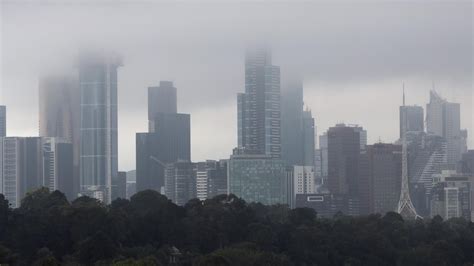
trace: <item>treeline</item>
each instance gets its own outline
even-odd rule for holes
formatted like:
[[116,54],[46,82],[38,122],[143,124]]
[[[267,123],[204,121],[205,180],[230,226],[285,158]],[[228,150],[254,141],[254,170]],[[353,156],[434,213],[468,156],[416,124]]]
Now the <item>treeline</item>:
[[202,202],[193,199],[183,207],[175,205],[164,196],[154,191],[139,192],[129,200],[119,199],[106,206],[92,198],[82,197],[70,203],[63,194],[57,191],[51,193],[45,188],[26,195],[20,208],[11,209],[4,197],[0,194],[0,264],[23,265],[212,265],[396,265],[474,265],[474,223],[459,219],[444,221],[439,217],[422,221],[405,221],[396,213],[358,217],[351,217],[340,214],[331,219],[320,219],[312,209],[299,209],[291,210],[282,205],[266,206],[259,204],[250,204],[232,195],[224,195]]

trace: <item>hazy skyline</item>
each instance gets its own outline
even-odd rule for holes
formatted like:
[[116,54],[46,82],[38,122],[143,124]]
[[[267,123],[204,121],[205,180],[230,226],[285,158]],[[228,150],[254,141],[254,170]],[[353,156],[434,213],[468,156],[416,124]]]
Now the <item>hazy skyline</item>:
[[181,2],[177,3],[144,1],[136,4],[130,2],[93,4],[89,1],[68,1],[67,5],[57,1],[1,2],[1,92],[0,103],[8,106],[8,135],[31,136],[38,135],[38,79],[41,74],[74,72],[75,55],[80,47],[91,46],[110,48],[123,56],[123,66],[119,70],[119,170],[135,169],[135,133],[147,131],[147,86],[158,86],[160,80],[172,80],[178,91],[178,109],[183,113],[191,113],[192,161],[228,158],[237,143],[237,93],[244,91],[244,49],[253,43],[263,41],[272,48],[273,64],[281,67],[282,85],[294,75],[304,76],[305,102],[315,117],[318,135],[337,123],[359,124],[367,130],[369,142],[395,142],[399,133],[398,107],[401,103],[401,86],[405,82],[408,104],[426,105],[433,82],[441,95],[449,100],[461,103],[462,127],[470,130],[469,147],[474,148],[472,43],[473,33],[472,1],[457,1],[446,3],[392,1],[384,3],[343,1],[331,4],[325,2],[305,3],[257,3],[233,2],[225,4]]

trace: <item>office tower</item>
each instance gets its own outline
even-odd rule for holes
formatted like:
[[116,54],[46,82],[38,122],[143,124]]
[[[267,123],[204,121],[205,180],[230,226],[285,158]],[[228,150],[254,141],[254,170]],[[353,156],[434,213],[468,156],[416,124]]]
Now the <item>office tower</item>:
[[[424,132],[424,111],[422,107],[418,106],[400,106],[399,110],[400,124],[400,140],[402,137],[402,124],[405,123],[407,128],[407,132]],[[403,112],[407,113],[406,114],[406,121],[403,120],[404,117]]]
[[169,81],[160,81],[160,86],[156,87],[148,87],[148,112],[149,128],[149,132],[155,132],[155,117],[157,113],[177,114],[177,89],[173,86],[173,82]]
[[70,178],[73,183],[73,198],[67,198],[72,199],[79,193],[79,184],[80,180],[79,176],[80,154],[80,121],[81,117],[80,106],[80,94],[77,77],[65,75],[48,75],[40,78],[39,87],[39,137],[51,137],[64,139],[73,144],[73,172]]
[[469,174],[473,174],[474,176],[474,150],[470,150],[463,154],[462,159],[460,165],[460,172],[462,173]]
[[367,185],[369,193],[368,213],[378,213],[383,214],[395,211],[400,197],[400,192],[402,169],[402,149],[400,145],[379,143],[367,146],[366,154],[368,159],[368,174],[367,179],[369,180]]
[[461,130],[460,123],[460,103],[452,103],[440,97],[435,91],[430,91],[430,101],[427,105],[426,110],[427,114],[426,118],[427,124],[427,132],[436,135],[444,137],[447,143],[448,163],[456,165],[461,158],[462,152],[466,150]]
[[228,163],[229,189],[229,193],[234,194],[248,202],[258,202],[269,205],[276,204],[287,204],[287,180],[285,163],[281,160],[272,158],[270,155],[233,154]]
[[59,138],[52,138],[46,137],[42,139],[43,163],[43,174],[41,186],[47,187],[51,191],[58,190],[65,194],[68,199],[72,201],[75,197],[74,189],[73,170],[74,170],[73,163],[73,145],[67,139]]
[[108,53],[96,51],[88,51],[80,54],[78,68],[79,66],[79,85],[81,96],[81,123],[80,127],[81,131],[80,136],[81,141],[80,172],[80,194],[87,195],[108,203],[117,196],[112,194],[112,187],[116,186],[118,174],[118,165],[117,152],[118,148],[117,131],[118,118],[117,117],[117,69],[121,64],[121,59],[116,55]]
[[354,126],[347,126],[343,124],[339,124],[330,128],[327,133],[328,139],[328,183],[331,193],[336,194],[352,194],[356,196],[358,159],[361,149],[361,128]]
[[245,152],[249,154],[256,154],[269,155],[274,158],[281,158],[281,124],[280,101],[280,68],[271,64],[271,55],[269,51],[264,49],[257,49],[247,51],[245,62],[245,93],[238,94],[238,147]]
[[41,187],[48,187],[50,191],[59,190],[66,194],[70,198],[72,195],[72,145],[63,139],[55,138],[25,137],[6,137],[0,139],[0,182],[1,186],[0,193],[4,194],[11,204],[13,208],[19,207],[22,199],[26,193],[37,189]]
[[281,96],[281,136],[282,158],[289,166],[298,165],[304,165],[304,159],[303,118],[303,88],[302,83],[298,82],[287,85],[282,89]]
[[190,161],[191,157],[190,144],[190,114],[179,114],[157,113],[155,116],[156,131],[152,133],[137,133],[136,138],[136,147],[137,177],[136,185],[137,192],[148,189],[152,189],[161,192],[164,185],[164,169],[166,164],[176,162],[180,160],[186,161]]
[[173,202],[178,205],[182,206],[186,204],[189,200],[196,198],[196,165],[190,162],[181,161],[173,163],[167,164],[165,168],[165,195]]
[[197,198],[203,201],[207,199],[210,199],[218,195],[227,194],[227,160],[222,160],[218,161],[208,160],[208,161],[196,163],[196,186]]
[[365,148],[367,133],[361,127],[339,124],[330,128],[327,133],[328,139],[328,188],[331,193],[340,196],[346,196],[348,201],[348,210],[350,215],[359,215],[359,191],[360,187],[359,182],[359,159],[362,146]]
[[161,81],[159,87],[148,87],[148,109],[149,133],[137,133],[136,138],[136,160],[137,164],[136,175],[136,192],[151,189],[164,193],[165,179],[165,165],[179,161],[190,161],[191,157],[190,144],[190,115],[177,113],[177,91],[172,82],[166,81]]
[[474,175],[459,174],[455,171],[451,170],[446,170],[434,176],[433,181],[434,186],[431,190],[430,197],[431,217],[439,215],[444,219],[446,219],[462,217],[469,221],[474,218],[474,211],[472,207],[474,203],[473,195],[474,191]]
[[7,130],[6,127],[6,120],[7,122],[6,115],[7,115],[6,106],[0,106],[0,137],[6,137]]
[[315,162],[314,161],[315,157],[314,152],[315,154],[315,131],[316,131],[314,119],[312,116],[310,109],[303,112],[303,134],[302,138],[303,146],[303,164],[301,165],[308,166],[314,166]]
[[[420,217],[417,212],[411,200],[409,189],[409,183],[408,160],[408,156],[407,133],[407,126],[404,122],[402,125],[402,164],[401,185],[400,196],[398,204],[397,211],[404,219],[416,219]],[[404,116],[401,121],[407,121],[406,112],[401,113]],[[403,88],[403,106],[405,106],[405,93]]]
[[289,188],[292,188],[293,191],[291,191],[292,197],[290,200],[290,207],[294,208],[295,206],[296,195],[303,194],[312,194],[316,193],[315,174],[314,167],[310,166],[294,166],[290,168],[292,172],[291,177],[292,184],[290,184]]

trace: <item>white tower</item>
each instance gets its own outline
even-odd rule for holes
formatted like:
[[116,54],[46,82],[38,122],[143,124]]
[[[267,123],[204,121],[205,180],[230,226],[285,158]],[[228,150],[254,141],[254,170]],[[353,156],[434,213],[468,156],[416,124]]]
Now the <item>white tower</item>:
[[[411,200],[409,192],[408,167],[407,151],[406,132],[406,123],[407,119],[406,114],[405,108],[402,113],[403,117],[402,121],[406,121],[402,125],[402,180],[400,198],[397,211],[403,218],[409,220],[413,220],[421,217],[417,213],[415,208]],[[403,84],[403,106],[405,106],[405,90]]]

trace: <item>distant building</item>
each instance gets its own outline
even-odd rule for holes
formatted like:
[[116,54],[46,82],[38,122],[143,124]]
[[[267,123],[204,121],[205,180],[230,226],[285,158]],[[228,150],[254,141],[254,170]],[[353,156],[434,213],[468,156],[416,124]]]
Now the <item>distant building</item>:
[[203,201],[204,200],[212,198],[218,195],[228,194],[227,189],[227,160],[223,160],[219,161],[208,160],[208,161],[196,163],[196,186],[197,198]]
[[80,191],[79,164],[80,166],[80,139],[81,109],[80,104],[81,98],[78,79],[71,75],[48,75],[40,78],[39,85],[39,137],[48,137],[61,138],[66,140],[72,144],[73,154],[73,171],[71,178],[73,185],[73,197],[69,199],[75,198]]
[[330,128],[327,133],[328,139],[328,187],[330,192],[337,196],[343,195],[348,197],[348,203],[351,207],[348,214],[359,215],[359,210],[360,190],[359,161],[361,150],[365,148],[367,141],[367,132],[360,127],[356,126],[347,126],[343,124],[339,124]]
[[474,150],[469,150],[469,151],[463,154],[462,159],[460,165],[460,171],[461,173],[470,174],[474,174]]
[[127,172],[119,171],[118,174],[117,182],[116,191],[114,195],[116,195],[116,198],[126,199],[127,197]]
[[6,123],[7,119],[7,115],[6,106],[0,106],[0,137],[6,137],[7,133]]
[[429,209],[429,196],[431,192],[433,175],[438,174],[443,170],[454,169],[447,161],[447,146],[446,141],[443,137],[422,132],[407,132],[408,154],[408,174],[410,185],[410,192],[413,203],[419,215],[426,217],[430,216]]
[[301,82],[288,84],[281,89],[281,134],[282,158],[289,166],[296,165],[304,165],[304,160],[303,115],[303,87]]
[[169,81],[160,81],[160,86],[156,87],[148,87],[148,112],[149,128],[149,132],[155,132],[155,122],[156,115],[160,113],[173,114],[177,114],[177,89],[173,86],[173,82]]
[[26,193],[42,187],[48,187],[50,191],[59,190],[64,193],[70,199],[74,198],[72,182],[72,159],[73,161],[72,145],[65,140],[57,138],[23,137],[6,137],[0,139],[0,154],[2,155],[0,159],[0,193],[4,194],[6,198],[10,203],[13,208],[19,207],[22,199]]
[[117,81],[118,67],[122,65],[120,57],[112,54],[99,51],[83,51],[79,57],[79,87],[81,95],[81,123],[80,127],[81,131],[80,184],[80,193],[100,200],[106,203],[110,203],[117,196],[111,194],[117,184],[118,172],[118,160],[117,156],[118,148],[118,134],[117,129],[118,125],[117,108]]
[[288,199],[287,197],[288,193],[287,189],[288,185],[285,164],[282,160],[273,158],[267,155],[252,155],[244,154],[242,155],[232,155],[228,164],[228,178],[229,193],[234,194],[248,202],[258,202],[269,205],[276,204],[287,204]]
[[298,165],[314,166],[315,132],[315,123],[310,110],[303,111],[303,91],[302,84],[298,83],[286,86],[282,92],[281,103],[282,101],[281,122],[281,130],[282,158],[289,166]]
[[176,204],[182,206],[186,204],[190,200],[196,198],[196,165],[190,162],[180,161],[181,162],[170,163],[166,165],[165,170],[165,195],[172,201]]
[[[407,132],[424,132],[424,111],[422,107],[420,106],[400,106],[399,112],[400,114],[400,140],[402,137],[402,127],[403,123],[405,123]],[[403,116],[403,112],[406,112],[406,116]],[[406,122],[404,121],[404,117],[406,117]]]
[[463,139],[461,128],[461,124],[460,103],[452,103],[440,97],[435,91],[430,91],[430,101],[427,105],[426,109],[427,113],[426,119],[427,123],[427,132],[445,138],[447,145],[447,159],[449,164],[457,164],[461,158],[462,153],[466,150],[465,143],[465,139]]
[[280,68],[271,64],[271,53],[265,49],[254,49],[247,51],[245,62],[245,93],[238,94],[238,147],[245,152],[249,154],[260,154],[269,155],[273,158],[281,158],[281,122],[280,99]]
[[133,171],[128,171],[126,175],[127,180],[126,181],[126,198],[129,199],[136,193],[136,170],[131,170]]
[[150,133],[137,133],[136,141],[137,183],[137,192],[148,189],[152,189],[160,192],[164,184],[164,169],[166,164],[176,162],[180,160],[190,161],[191,157],[190,138],[190,115],[186,114],[177,114],[157,113],[155,117],[156,132]]
[[136,162],[137,166],[136,173],[136,188],[137,192],[149,189],[155,190],[159,192],[164,192],[165,180],[165,168],[167,164],[182,161],[190,161],[191,157],[190,137],[190,115],[177,113],[177,91],[172,82],[166,81],[161,81],[159,87],[148,87],[148,109],[149,133],[137,133],[136,138]]
[[322,179],[325,180],[327,179],[328,175],[328,139],[327,132],[324,133],[324,134],[319,137],[319,148],[321,155],[321,171]]
[[461,217],[465,218],[467,220],[472,220],[474,217],[474,212],[473,207],[474,201],[473,197],[474,193],[474,176],[470,175],[458,174],[454,171],[444,171],[440,174],[435,175],[433,182],[434,184],[430,194],[431,217],[438,215],[446,219]]
[[289,204],[293,209],[295,206],[295,199],[296,195],[301,194],[312,194],[316,193],[315,174],[313,166],[294,166],[289,168],[292,170],[291,176],[291,180],[292,184],[289,185],[289,189],[293,190],[288,192],[291,193],[292,197]]
[[70,202],[76,198],[74,187],[73,173],[74,169],[73,163],[74,157],[73,145],[67,139],[55,138],[42,138],[43,174],[41,186],[48,187],[50,191],[58,190],[65,194]]
[[367,174],[368,181],[365,186],[369,194],[368,195],[368,213],[377,213],[384,214],[388,212],[397,210],[398,202],[400,198],[402,169],[402,158],[401,156],[402,150],[400,145],[379,143],[367,146],[366,154],[368,161],[368,170]]

